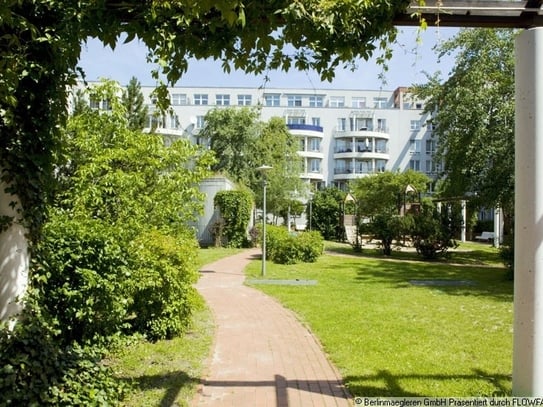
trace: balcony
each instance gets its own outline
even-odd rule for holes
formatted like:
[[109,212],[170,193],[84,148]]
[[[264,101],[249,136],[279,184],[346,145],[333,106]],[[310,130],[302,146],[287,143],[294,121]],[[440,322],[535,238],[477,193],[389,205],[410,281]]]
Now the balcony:
[[316,132],[323,133],[323,128],[324,127],[320,126],[305,124],[287,124],[287,127],[291,130],[311,131]]

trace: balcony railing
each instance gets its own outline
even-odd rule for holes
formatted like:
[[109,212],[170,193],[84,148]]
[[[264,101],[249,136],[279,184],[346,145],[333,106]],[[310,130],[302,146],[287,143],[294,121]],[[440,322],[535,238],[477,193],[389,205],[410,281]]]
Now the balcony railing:
[[287,127],[292,130],[305,130],[314,131],[322,133],[323,132],[323,128],[324,127],[320,126],[305,124],[287,124]]

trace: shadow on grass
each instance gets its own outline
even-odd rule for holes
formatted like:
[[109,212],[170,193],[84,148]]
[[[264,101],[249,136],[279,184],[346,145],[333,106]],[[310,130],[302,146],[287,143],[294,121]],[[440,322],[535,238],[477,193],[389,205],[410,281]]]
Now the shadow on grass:
[[[370,284],[384,284],[391,285],[397,288],[423,288],[440,291],[449,295],[470,296],[484,296],[499,301],[513,302],[513,282],[507,279],[505,269],[498,267],[479,267],[456,265],[447,265],[423,262],[392,261],[379,259],[346,258],[334,269],[355,270],[356,274],[355,281],[359,283]],[[427,282],[429,284],[416,284],[417,280]]]
[[[460,374],[456,375],[434,374],[423,375],[419,374],[393,374],[386,370],[380,370],[375,375],[359,376],[348,376],[344,377],[344,382],[348,384],[349,392],[355,397],[361,396],[368,397],[434,397],[437,395],[431,394],[421,394],[408,391],[402,387],[401,380],[409,380],[438,381],[442,382],[455,381],[485,381],[491,383],[494,387],[492,394],[480,394],[460,395],[463,397],[474,396],[497,397],[510,396],[510,388],[511,376],[502,374],[494,374],[477,369],[473,369],[473,374]],[[381,387],[370,383],[382,383]]]
[[197,385],[201,379],[192,377],[182,371],[176,371],[165,374],[153,375],[146,375],[134,378],[124,378],[120,380],[124,381],[133,391],[163,390],[164,395],[157,406],[164,407],[169,407],[176,404],[176,400],[181,391],[184,387],[191,387]]

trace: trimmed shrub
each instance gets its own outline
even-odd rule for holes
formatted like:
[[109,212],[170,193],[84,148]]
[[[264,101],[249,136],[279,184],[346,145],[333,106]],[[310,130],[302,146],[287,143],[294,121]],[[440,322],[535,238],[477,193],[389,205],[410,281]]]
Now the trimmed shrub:
[[322,237],[319,232],[315,231],[298,233],[289,233],[287,229],[283,227],[269,225],[267,228],[266,238],[267,248],[267,255],[269,259],[276,263],[283,264],[294,264],[300,262],[315,262],[323,252],[324,242]]
[[98,220],[70,219],[64,214],[58,214],[51,217],[50,221],[44,226],[42,239],[34,252],[32,274],[32,286],[38,290],[38,301],[45,313],[56,319],[62,329],[64,340],[68,343],[72,341],[82,342],[112,335],[120,331],[127,315],[127,305],[131,297],[130,288],[126,283],[131,277],[128,267],[127,252],[122,248],[123,240],[120,233],[111,225],[106,225]]
[[198,275],[195,265],[197,256],[197,242],[190,236],[176,238],[163,234],[158,231],[151,231],[140,236],[131,246],[134,274],[133,280],[134,300],[130,307],[131,325],[136,331],[145,335],[152,340],[171,338],[183,332],[188,326],[194,305],[195,295],[193,284],[197,281]]
[[214,198],[214,204],[219,208],[222,221],[221,228],[216,228],[215,233],[215,241],[222,242],[224,238],[227,247],[249,247],[249,240],[247,234],[248,225],[250,220],[253,201],[250,192],[242,190],[237,190],[233,191],[221,191],[216,194]]

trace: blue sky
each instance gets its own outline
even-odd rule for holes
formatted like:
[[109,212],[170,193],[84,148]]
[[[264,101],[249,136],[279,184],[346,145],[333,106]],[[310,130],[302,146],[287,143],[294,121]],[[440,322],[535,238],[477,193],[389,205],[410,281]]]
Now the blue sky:
[[[315,72],[301,72],[292,70],[287,73],[276,71],[268,73],[269,82],[265,83],[266,87],[357,89],[382,89],[392,90],[399,86],[408,86],[412,84],[425,82],[424,71],[432,74],[439,70],[443,76],[447,76],[454,62],[452,57],[446,57],[439,62],[433,48],[436,44],[454,35],[459,30],[454,28],[429,28],[421,34],[422,41],[417,43],[417,28],[399,28],[398,43],[393,46],[393,57],[389,64],[389,70],[386,74],[386,84],[382,83],[379,78],[382,68],[376,65],[374,60],[360,62],[356,71],[344,70],[336,70],[336,79],[331,83],[321,81]],[[93,81],[103,77],[113,79],[125,86],[132,76],[136,76],[142,85],[155,85],[149,71],[154,67],[145,62],[146,49],[142,44],[136,41],[126,44],[119,44],[114,51],[104,47],[99,41],[92,40],[84,45],[80,65],[86,73],[88,81]],[[214,86],[257,87],[264,84],[264,75],[249,75],[238,71],[228,74],[222,72],[219,61],[191,61],[188,71],[177,85],[182,86]]]

